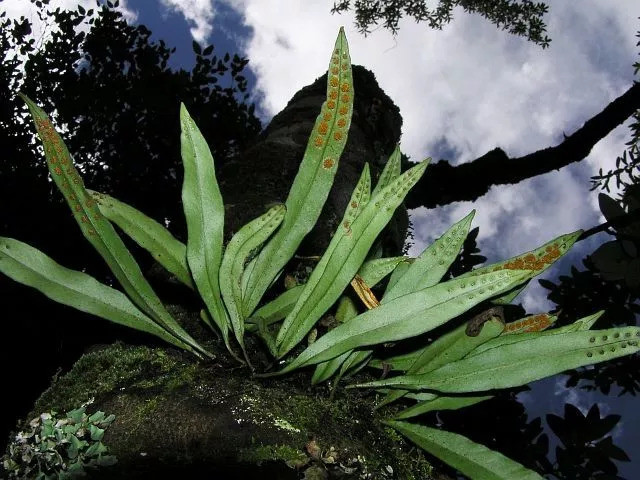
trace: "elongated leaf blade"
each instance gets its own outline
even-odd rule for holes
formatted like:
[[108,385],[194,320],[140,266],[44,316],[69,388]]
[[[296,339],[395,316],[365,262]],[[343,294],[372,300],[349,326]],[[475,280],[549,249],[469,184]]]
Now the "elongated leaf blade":
[[[251,319],[261,317],[267,326],[284,319],[291,312],[304,288],[304,285],[298,285],[284,292],[273,300],[259,308],[254,314],[252,318],[247,319],[247,330],[255,331],[255,323]],[[402,261],[406,257],[390,257],[371,260],[365,262],[357,273],[365,280],[368,285],[374,286],[385,276],[392,271],[395,264]],[[338,313],[336,313],[336,318],[338,317]]]
[[468,324],[463,325],[446,334],[439,338],[426,348],[411,367],[408,373],[425,373],[436,369],[451,362],[458,361],[479,346],[501,334],[504,329],[504,324],[501,319],[497,317],[493,317],[483,324],[480,331],[477,335],[469,335],[468,330]]
[[358,272],[358,274],[364,281],[368,285],[372,287],[378,284],[381,280],[394,271],[397,265],[401,262],[405,261],[407,257],[401,256],[396,257],[388,257],[375,259],[364,262]]
[[[524,283],[544,271],[560,258],[567,253],[582,233],[582,229],[578,231],[560,236],[556,238],[536,249],[511,258],[507,260],[476,269],[461,275],[460,278],[473,276],[491,271],[495,271],[503,269],[528,270],[531,274],[522,282]],[[494,299],[493,302],[499,304],[509,304],[525,287],[520,285],[511,292],[507,292],[504,296]]]
[[290,315],[286,318],[278,335],[279,357],[283,356],[300,342],[324,312],[333,305],[363,263],[375,239],[391,218],[395,210],[401,203],[408,192],[423,175],[429,162],[425,161],[408,170],[382,190],[377,196],[371,199],[353,222],[349,224],[343,222],[341,226],[341,237],[333,249],[329,248],[310,277],[300,298]]
[[[301,310],[308,306],[309,298],[315,293],[317,298],[323,293],[320,291],[316,292],[316,288],[326,271],[333,254],[343,237],[348,234],[351,235],[351,226],[355,220],[363,210],[370,199],[371,184],[369,167],[366,163],[363,171],[353,191],[339,227],[333,236],[327,248],[322,257],[314,269],[294,307],[285,319],[284,323],[280,329],[275,343],[279,345],[283,338],[294,323],[295,316],[301,314]],[[316,321],[308,317],[307,322],[308,326],[307,333]],[[303,337],[307,332],[302,332]]]
[[[542,332],[535,331],[518,333],[507,332],[505,327],[505,333],[484,343],[479,345],[468,354],[469,357],[473,356],[488,350],[523,341],[537,338],[544,336],[554,335],[572,332],[589,330],[593,324],[605,311],[599,311],[599,312],[577,320],[573,323],[563,327],[546,330]],[[525,317],[525,324],[531,325],[533,324],[526,321],[529,317]]]
[[303,366],[319,363],[330,359],[348,350],[376,344],[390,342],[412,337],[427,332],[466,311],[475,305],[510,288],[524,277],[528,272],[509,270],[503,270],[482,275],[470,281],[466,279],[455,279],[398,298],[360,315],[351,321],[345,323],[332,330],[311,345],[279,373],[284,373]]
[[273,300],[267,303],[258,309],[251,318],[247,319],[247,330],[255,331],[255,327],[251,326],[256,323],[251,319],[256,318],[262,318],[265,325],[270,325],[282,320],[291,312],[297,301],[305,285],[298,285],[284,292]]
[[385,423],[404,435],[418,446],[474,480],[544,480],[540,475],[501,454],[474,442],[461,435],[434,428],[398,421],[386,421]]
[[108,195],[98,192],[87,190],[98,206],[100,213],[116,225],[139,245],[150,253],[156,261],[177,278],[180,282],[193,289],[195,288],[188,268],[186,256],[186,245],[178,240],[162,225],[133,207]]
[[449,410],[456,410],[470,406],[492,398],[492,395],[484,396],[439,396],[435,394],[425,394],[433,397],[427,400],[422,400],[394,416],[394,419],[406,419],[418,416],[432,411]]
[[383,296],[382,303],[412,292],[437,284],[442,278],[456,258],[468,234],[471,223],[475,214],[475,209],[468,215],[448,229],[445,233],[422,252],[409,267],[408,269],[389,291]]
[[156,335],[166,341],[181,348],[192,351],[192,347],[173,336],[141,311],[121,292],[99,282],[87,274],[65,268],[40,251],[22,242],[10,238],[0,237],[0,271],[14,280],[38,290],[54,301],[100,317],[121,325]]
[[155,321],[184,342],[192,346],[197,350],[208,355],[177,323],[166,310],[160,300],[144,277],[138,265],[111,224],[100,212],[96,204],[87,191],[81,178],[73,164],[72,158],[62,139],[56,131],[44,111],[26,96],[21,95],[29,109],[43,144],[48,167],[55,183],[62,193],[85,237],[104,259],[129,297],[135,304]]
[[375,358],[370,361],[369,366],[380,369],[387,369],[391,371],[408,371],[410,367],[414,364],[416,360],[421,354],[423,350],[422,348],[415,350],[388,358]]
[[[469,324],[464,324],[442,336],[426,347],[422,351],[408,371],[407,375],[421,374],[432,371],[442,366],[459,360],[479,346],[496,337],[502,333],[505,327],[503,321],[497,317],[493,317],[481,324],[479,333],[475,335],[469,335]],[[376,408],[378,408],[402,397],[408,392],[400,388],[389,393]]]
[[317,365],[312,378],[312,384],[320,383],[329,379],[337,372],[339,372],[334,385],[335,386],[345,374],[354,374],[366,365],[372,354],[372,351],[362,350],[350,350],[326,362],[321,363]]
[[286,210],[284,205],[276,205],[262,215],[243,226],[231,239],[224,254],[219,273],[220,288],[222,296],[228,311],[235,336],[244,351],[244,323],[241,282],[245,263],[251,252],[263,244],[283,220]]
[[401,155],[400,146],[398,143],[387,161],[384,168],[372,193],[372,197],[376,195],[387,186],[401,174]]
[[[349,357],[352,351],[348,351],[328,361],[320,363],[316,366],[312,379],[312,384],[314,385],[325,381],[332,377]],[[352,320],[354,318],[358,316],[358,310],[353,300],[347,296],[342,296],[339,301],[335,316],[336,320],[341,323]]]
[[215,175],[214,160],[206,141],[184,105],[181,104],[180,112],[181,128],[181,152],[184,168],[184,178],[182,190],[182,201],[188,230],[187,259],[195,284],[215,323],[220,329],[227,348],[230,350],[228,337],[230,325],[228,315],[222,302],[219,283],[219,270],[222,258],[224,214],[224,205]]
[[[371,357],[371,351],[359,351],[355,352],[351,350],[335,358],[317,365],[312,380],[312,384],[316,384],[327,380],[340,370],[340,376],[359,368],[367,360]],[[374,286],[393,270],[398,263],[404,260],[405,257],[390,257],[388,258],[381,258],[367,261],[361,267],[358,274],[367,285]],[[356,317],[359,312],[350,297],[344,296],[340,299],[336,313],[336,320],[342,323]]]
[[249,261],[245,267],[242,278],[241,285],[243,301],[243,312],[246,317],[251,312],[247,310],[245,299],[247,295],[247,291],[249,279],[250,278],[257,261],[257,256]]
[[415,258],[407,258],[406,260],[399,263],[395,268],[392,273],[386,288],[383,298],[394,288],[397,283],[408,270],[410,266],[415,260]]
[[348,359],[352,352],[353,351],[348,351],[328,361],[316,365],[311,381],[312,385],[324,382],[333,376],[341,367],[344,362]]
[[298,172],[295,178],[286,202],[287,213],[281,227],[260,253],[247,286],[247,296],[245,300],[245,312],[252,312],[273,280],[293,255],[303,239],[315,225],[330,191],[342,152],[344,148],[352,116],[354,92],[351,65],[346,37],[341,27],[335,44],[329,66],[327,88],[327,99],[323,104],[314,126]]
[[537,333],[537,337],[492,349],[483,352],[446,365],[434,371],[421,375],[408,375],[362,385],[370,387],[387,387],[420,390],[427,389],[450,393],[475,392],[520,386],[568,370],[609,360],[637,352],[640,339],[640,327],[625,327],[596,331],[580,331],[544,336],[545,332]]
[[348,358],[344,362],[341,367],[339,377],[343,377],[345,374],[352,375],[354,374],[366,366],[374,351],[366,350],[351,350]]

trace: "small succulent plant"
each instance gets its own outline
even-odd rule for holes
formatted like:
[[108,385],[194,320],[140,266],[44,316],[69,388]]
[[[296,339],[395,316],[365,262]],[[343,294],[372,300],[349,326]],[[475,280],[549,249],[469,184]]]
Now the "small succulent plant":
[[[286,277],[287,290],[269,302],[261,303],[265,292],[275,283],[302,241],[315,224],[331,189],[351,122],[354,93],[350,58],[345,35],[341,29],[330,58],[326,101],[322,105],[286,203],[274,206],[236,232],[225,249],[223,244],[224,205],[216,179],[213,158],[203,136],[183,104],[180,109],[181,151],[184,167],[182,198],[188,231],[187,244],[180,243],[166,228],[137,210],[109,196],[86,189],[63,142],[44,112],[24,95],[43,145],[51,175],[70,207],[83,234],[108,264],[125,293],[100,283],[87,274],[66,269],[42,253],[16,239],[0,238],[0,271],[20,282],[38,289],[52,299],[125,326],[148,332],[201,358],[213,357],[174,320],[147,282],[113,225],[137,242],[182,283],[199,293],[203,301],[202,320],[211,328],[219,331],[230,354],[251,367],[250,353],[245,348],[246,335],[259,336],[273,356],[286,362],[279,372],[257,372],[263,376],[279,376],[303,367],[313,367],[312,384],[351,374],[365,367],[382,368],[395,374],[378,381],[350,386],[372,388],[384,396],[377,408],[399,399],[414,403],[385,423],[473,479],[541,479],[537,473],[460,435],[405,421],[428,411],[461,408],[491,398],[492,390],[515,387],[568,370],[638,352],[640,327],[589,330],[602,311],[567,326],[546,330],[556,318],[543,313],[506,323],[499,306],[511,303],[533,277],[541,273],[568,251],[582,232],[564,234],[536,249],[503,262],[482,267],[446,281],[441,281],[457,256],[469,232],[474,212],[461,219],[413,260],[405,257],[380,258],[373,244],[406,195],[426,171],[428,159],[401,173],[399,145],[392,153],[373,190],[368,164],[363,170],[337,230],[306,282],[300,286]],[[385,355],[385,345],[416,337],[448,323],[455,326],[435,341],[395,356]],[[331,310],[338,324],[295,355],[318,321]],[[384,294],[378,299],[371,289],[390,274]],[[460,317],[474,307],[485,311],[462,324]],[[351,287],[363,302],[359,306],[346,291]]]
[[105,416],[104,412],[98,411],[90,415],[86,414],[86,406],[59,415],[53,411],[42,414],[29,422],[29,429],[19,432],[9,446],[3,458],[3,467],[9,479],[64,480],[85,477],[88,469],[113,465],[116,461],[115,457],[108,454],[108,448],[101,442],[105,431],[115,419],[114,415]]

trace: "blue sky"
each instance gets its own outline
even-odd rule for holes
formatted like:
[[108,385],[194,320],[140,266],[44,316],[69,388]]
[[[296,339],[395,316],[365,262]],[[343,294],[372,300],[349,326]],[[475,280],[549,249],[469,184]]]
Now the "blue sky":
[[[397,38],[380,28],[365,38],[356,31],[352,15],[330,15],[331,0],[129,0],[120,4],[130,20],[146,24],[157,38],[177,47],[174,66],[189,68],[195,62],[191,46],[193,38],[203,45],[214,43],[218,52],[240,52],[249,57],[250,87],[264,123],[284,107],[294,93],[324,73],[338,26],[345,25],[353,62],[371,68],[385,92],[399,105],[404,121],[401,149],[416,161],[431,155],[434,159],[447,158],[456,164],[476,158],[494,147],[501,147],[511,156],[522,155],[557,143],[631,86],[633,76],[632,63],[638,59],[635,34],[640,28],[640,2],[633,0],[568,2],[564,0],[549,0],[548,32],[553,41],[547,50],[505,33],[479,17],[455,11],[455,20],[441,31],[433,31],[410,20],[402,20]],[[461,202],[436,210],[419,209],[413,212],[415,243],[410,252],[416,254],[454,222],[476,208],[474,226],[480,226],[479,244],[490,262],[529,250],[560,234],[592,226],[602,221],[597,208],[597,193],[589,191],[589,178],[601,167],[606,171],[622,152],[629,133],[626,127],[620,127],[598,144],[585,162],[512,186],[496,187],[476,202]],[[640,462],[637,449],[640,421],[630,400],[562,392],[561,379],[535,383],[534,397],[524,396],[531,415],[562,414],[564,400],[583,408],[598,400],[602,411],[623,414],[623,425],[616,433],[637,466]],[[603,235],[582,243],[578,250],[543,276],[554,279],[607,237]],[[519,298],[532,314],[550,308],[542,289],[535,283]],[[28,0],[5,0],[2,6],[12,15],[28,14]],[[624,476],[635,479],[630,466],[621,465]],[[89,8],[95,1],[83,0],[79,3]],[[78,4],[65,0],[60,5]]]

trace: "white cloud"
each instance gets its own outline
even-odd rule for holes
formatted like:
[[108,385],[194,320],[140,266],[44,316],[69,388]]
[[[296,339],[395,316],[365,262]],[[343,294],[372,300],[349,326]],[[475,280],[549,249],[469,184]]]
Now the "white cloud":
[[200,43],[205,43],[213,30],[213,21],[216,13],[211,0],[159,0],[167,9],[182,14],[189,24],[194,25],[190,28],[190,32],[194,40]]
[[[636,59],[635,35],[640,4],[635,0],[603,4],[595,0],[579,2],[549,1],[548,30],[553,40],[548,50],[499,30],[481,17],[456,11],[454,21],[439,32],[408,19],[402,19],[397,38],[380,28],[365,38],[353,27],[353,14],[331,15],[326,1],[271,0],[226,0],[253,30],[244,47],[257,80],[258,97],[266,117],[279,112],[297,90],[313,81],[326,70],[331,45],[340,25],[345,25],[353,62],[371,68],[383,89],[399,106],[404,120],[402,150],[416,160],[429,156],[445,156],[454,163],[466,162],[498,146],[514,157],[556,144],[632,85],[632,64]],[[480,246],[491,261],[524,252],[558,235],[598,223],[597,194],[589,192],[589,178],[601,167],[606,171],[622,151],[627,132],[622,126],[597,145],[587,160],[568,168],[511,186],[495,187],[477,202],[450,205],[432,212],[421,208],[413,212],[416,240],[410,253],[415,254],[473,207],[478,210],[473,224],[480,227]],[[536,310],[547,308],[543,290],[522,296],[526,307]]]

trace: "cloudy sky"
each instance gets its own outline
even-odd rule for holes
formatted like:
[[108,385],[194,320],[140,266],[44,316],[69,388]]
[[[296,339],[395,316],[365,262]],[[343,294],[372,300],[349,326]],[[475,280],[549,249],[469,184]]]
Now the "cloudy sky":
[[[188,69],[193,64],[192,39],[204,44],[214,43],[217,50],[239,51],[249,57],[254,100],[264,123],[284,107],[294,93],[325,72],[338,26],[345,25],[353,62],[371,68],[385,92],[399,105],[403,117],[402,148],[415,162],[429,156],[448,159],[455,164],[471,160],[498,146],[512,156],[519,156],[560,142],[564,133],[569,134],[631,86],[633,78],[632,63],[638,59],[635,34],[640,28],[640,3],[636,0],[597,1],[548,0],[550,11],[546,18],[551,44],[547,50],[499,30],[480,17],[456,11],[454,21],[441,31],[433,31],[409,19],[401,22],[397,37],[380,28],[365,38],[357,32],[352,14],[330,15],[331,0],[131,0],[119,2],[129,20],[147,24],[157,39],[162,38],[179,49],[173,62]],[[606,172],[624,148],[629,132],[623,125],[598,144],[587,160],[565,169],[512,186],[496,187],[475,203],[457,203],[438,210],[419,209],[413,212],[416,239],[411,251],[415,254],[450,225],[476,207],[474,226],[479,226],[481,251],[493,261],[529,250],[560,234],[600,224],[596,194],[589,191],[589,179],[601,166]],[[545,275],[548,279],[557,277],[605,238],[594,238],[580,245],[579,250]],[[543,289],[533,284],[520,299],[531,313],[549,308]],[[15,17],[25,13],[35,19],[28,0],[3,0],[2,7]],[[535,402],[532,413],[562,412],[562,402]],[[638,431],[638,421],[626,415],[626,425],[616,432],[632,445],[629,430]],[[595,397],[572,397],[566,399],[588,407]],[[556,389],[555,394],[563,399],[563,391],[547,381],[543,388]],[[60,5],[72,5],[78,1],[59,1]],[[81,1],[89,9],[95,1]],[[631,406],[616,405],[617,412]]]

